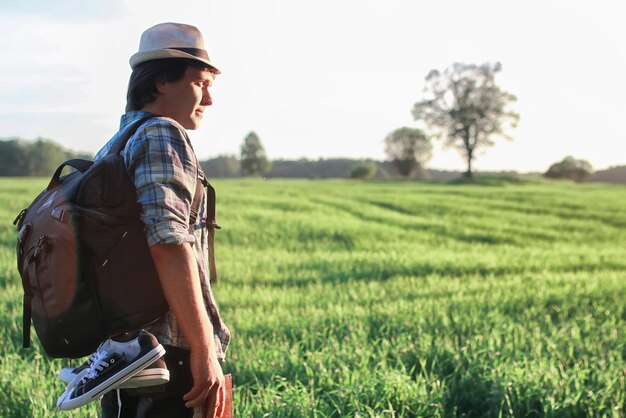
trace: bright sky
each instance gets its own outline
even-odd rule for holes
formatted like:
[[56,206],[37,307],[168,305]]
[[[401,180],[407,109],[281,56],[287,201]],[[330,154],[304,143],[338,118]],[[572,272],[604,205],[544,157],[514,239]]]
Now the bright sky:
[[[125,105],[126,84],[131,71],[127,60],[137,49],[141,32],[154,24],[169,21],[193,24],[203,31],[210,57],[223,70],[213,87],[214,106],[205,115],[202,127],[191,135],[198,156],[203,159],[227,153],[236,155],[247,132],[257,132],[270,158],[350,157],[384,159],[382,138],[399,126],[416,126],[410,112],[414,103],[420,99],[425,76],[432,69],[443,69],[454,62],[479,63],[500,61],[503,66],[498,83],[519,98],[514,108],[520,115],[519,127],[512,131],[513,142],[504,140],[478,154],[475,166],[478,170],[546,171],[550,164],[569,155],[589,160],[596,170],[626,163],[626,41],[625,8],[620,1],[563,1],[441,0],[437,1],[397,0],[325,0],[305,1],[283,0],[90,0],[0,0],[0,137],[18,136],[30,139],[40,136],[52,139],[73,150],[95,152],[116,130]],[[456,151],[436,149],[429,167],[462,170],[466,165]]]

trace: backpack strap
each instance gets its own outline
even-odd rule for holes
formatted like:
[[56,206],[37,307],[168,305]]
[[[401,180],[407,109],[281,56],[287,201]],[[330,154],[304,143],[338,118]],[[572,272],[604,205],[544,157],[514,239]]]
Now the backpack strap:
[[61,164],[57,169],[53,175],[46,190],[51,190],[54,188],[59,186],[61,173],[64,167],[69,166],[83,173],[93,165],[92,161],[77,159],[70,159]]
[[196,189],[192,203],[190,212],[189,231],[191,233],[194,225],[199,213],[200,205],[203,193],[203,189],[206,189],[207,193],[206,209],[207,215],[207,222],[206,227],[208,230],[208,256],[210,283],[217,283],[217,276],[215,258],[215,248],[214,241],[215,229],[222,229],[216,222],[215,217],[216,195],[215,190],[206,178],[202,170],[199,170],[196,185]]
[[206,182],[203,172],[199,170],[198,173],[198,177],[196,183],[196,188],[190,210],[189,223],[189,232],[192,233],[193,227],[198,217],[203,193],[204,182]]
[[30,283],[25,279],[26,275],[23,275],[22,280],[23,287],[24,291],[23,300],[23,322],[22,327],[23,333],[23,348],[29,348],[31,345],[31,332],[32,306],[32,301],[34,294]]
[[215,250],[214,241],[215,229],[222,229],[216,222],[215,208],[216,204],[216,195],[214,187],[205,179],[207,192],[207,224],[206,226],[208,230],[208,242],[210,279],[210,283],[217,283],[218,280],[217,275],[215,261]]

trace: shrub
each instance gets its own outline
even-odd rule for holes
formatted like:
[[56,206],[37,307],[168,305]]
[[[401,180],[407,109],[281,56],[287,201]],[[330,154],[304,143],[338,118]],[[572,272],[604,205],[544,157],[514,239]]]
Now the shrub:
[[355,179],[364,179],[362,180],[370,179],[375,176],[376,172],[377,172],[377,168],[376,164],[372,163],[364,163],[353,166],[350,172],[350,178]]
[[546,178],[569,179],[578,182],[584,181],[593,171],[591,164],[585,160],[577,159],[571,156],[568,156],[561,161],[552,165],[544,175]]

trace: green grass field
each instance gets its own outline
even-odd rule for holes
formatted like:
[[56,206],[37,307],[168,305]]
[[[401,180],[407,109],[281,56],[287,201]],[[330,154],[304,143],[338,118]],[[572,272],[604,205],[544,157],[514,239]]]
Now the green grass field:
[[[626,392],[626,187],[493,179],[470,184],[450,184],[419,182],[384,182],[249,180],[216,181],[219,223],[225,228],[217,235],[217,255],[221,281],[216,288],[223,314],[235,334],[224,371],[234,373],[236,417],[624,417]],[[13,217],[45,186],[45,179],[0,179],[0,417],[97,416],[95,404],[72,413],[54,413],[54,404],[63,387],[55,375],[68,362],[47,360],[36,343],[34,349],[21,350],[21,283],[15,269]]]

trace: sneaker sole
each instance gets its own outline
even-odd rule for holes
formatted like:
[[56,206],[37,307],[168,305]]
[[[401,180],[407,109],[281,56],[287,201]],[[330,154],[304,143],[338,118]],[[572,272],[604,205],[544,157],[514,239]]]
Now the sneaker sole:
[[[152,369],[148,368],[140,371],[118,386],[121,389],[154,386],[169,382],[170,374],[167,369]],[[59,374],[59,379],[68,384],[77,374],[62,370]]]
[[122,389],[137,388],[154,386],[168,383],[171,375],[167,369],[145,369],[124,382],[115,387]]
[[124,369],[120,371],[89,391],[76,398],[66,399],[57,406],[58,410],[65,411],[81,407],[97,399],[126,381],[162,356],[166,351],[160,344],[148,352]]

